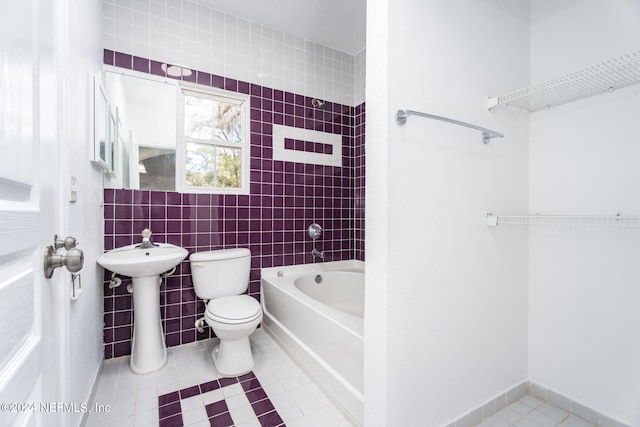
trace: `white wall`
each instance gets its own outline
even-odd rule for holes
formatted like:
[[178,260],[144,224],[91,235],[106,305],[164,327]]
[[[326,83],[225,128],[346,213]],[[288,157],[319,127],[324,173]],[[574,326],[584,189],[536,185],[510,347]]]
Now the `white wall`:
[[[640,287],[640,229],[545,228],[530,227],[530,321],[529,362],[530,380],[629,425],[640,425]],[[531,114],[530,119],[530,206],[532,212],[555,214],[637,215],[640,211],[637,185],[640,180],[640,149],[638,112],[640,108],[640,87],[636,86]],[[532,83],[554,77],[638,49],[640,3],[632,0],[609,2],[586,0],[565,2],[532,2],[531,51]]]
[[364,361],[364,388],[365,404],[364,425],[374,427],[396,425],[388,422],[388,382],[387,353],[389,352],[387,331],[388,317],[388,232],[389,227],[388,218],[389,207],[388,203],[389,171],[387,160],[389,149],[387,138],[389,124],[388,115],[388,46],[387,42],[388,26],[388,2],[384,1],[367,1],[367,46],[366,71],[366,139],[365,143],[366,159],[366,200],[365,219],[366,229],[365,250],[366,255],[365,272],[366,284],[365,288]]
[[[367,68],[367,293],[387,293],[386,332],[387,356],[366,356],[378,366],[366,368],[365,377],[386,376],[387,383],[385,420],[376,419],[375,413],[382,410],[367,406],[368,425],[407,425],[438,426],[449,422],[527,379],[527,231],[521,229],[499,230],[487,228],[483,219],[486,211],[507,212],[527,211],[528,199],[528,117],[509,111],[487,112],[486,98],[527,84],[529,63],[529,1],[419,0],[384,1],[368,2],[369,15],[383,22],[387,12],[387,39],[368,40],[367,61],[388,45],[387,59]],[[483,146],[479,132],[412,116],[402,128],[392,120],[397,109],[411,109],[464,120],[502,132],[507,136]],[[369,174],[383,174],[381,189],[370,187]],[[369,262],[385,256],[389,256],[372,277]],[[368,387],[366,398],[378,400],[383,391]],[[375,317],[385,314],[367,311],[367,323],[381,323]],[[367,327],[367,340],[376,340],[376,331]],[[387,248],[372,246],[373,240],[387,241]],[[371,131],[385,129],[378,121],[388,124],[387,133]],[[382,148],[387,156],[373,152]]]
[[[84,292],[77,301],[69,301],[68,318],[69,347],[65,349],[70,375],[69,400],[76,403],[89,402],[89,396],[103,358],[103,308],[102,269],[97,268],[96,259],[103,251],[103,211],[101,206],[102,190],[102,173],[90,163],[90,153],[92,149],[92,135],[91,124],[93,87],[91,77],[102,69],[101,25],[102,7],[100,2],[89,2],[82,0],[65,0],[66,6],[65,12],[58,22],[67,32],[66,49],[61,66],[66,74],[61,95],[61,122],[62,156],[68,160],[68,176],[78,177],[78,203],[69,203],[65,209],[69,228],[60,232],[77,237],[80,248],[84,251],[85,261],[81,274]],[[70,425],[79,425],[83,413],[70,413]],[[68,201],[70,190],[68,186],[62,191]],[[70,186],[70,178],[65,182]]]

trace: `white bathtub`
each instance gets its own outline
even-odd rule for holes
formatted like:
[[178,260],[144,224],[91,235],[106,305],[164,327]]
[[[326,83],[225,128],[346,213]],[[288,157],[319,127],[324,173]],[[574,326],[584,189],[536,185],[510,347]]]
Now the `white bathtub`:
[[261,271],[262,302],[264,313],[263,326],[285,350],[289,352],[356,424],[362,425],[364,400],[363,392],[364,264],[359,261],[338,261],[295,266],[267,268]]

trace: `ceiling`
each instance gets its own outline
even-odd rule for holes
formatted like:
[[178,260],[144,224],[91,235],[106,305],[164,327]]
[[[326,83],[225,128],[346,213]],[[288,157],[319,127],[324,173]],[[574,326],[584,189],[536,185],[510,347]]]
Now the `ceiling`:
[[313,42],[351,54],[356,54],[365,47],[366,11],[366,0],[194,0],[198,3],[212,8],[271,28],[275,30],[294,35]]

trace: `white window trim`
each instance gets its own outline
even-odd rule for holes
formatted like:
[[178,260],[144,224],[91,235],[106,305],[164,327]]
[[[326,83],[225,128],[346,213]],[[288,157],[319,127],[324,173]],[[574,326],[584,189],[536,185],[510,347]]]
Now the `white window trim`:
[[[184,193],[217,194],[231,194],[246,195],[250,194],[250,95],[213,88],[182,82],[180,86],[179,101],[177,112],[177,126],[176,181],[177,191]],[[184,134],[184,110],[185,94],[214,99],[241,103],[242,122],[241,127],[241,143],[239,147],[242,151],[241,164],[241,188],[215,188],[186,186],[186,147],[187,139]],[[223,143],[215,142],[211,145],[226,146],[237,148],[239,145],[227,145]]]

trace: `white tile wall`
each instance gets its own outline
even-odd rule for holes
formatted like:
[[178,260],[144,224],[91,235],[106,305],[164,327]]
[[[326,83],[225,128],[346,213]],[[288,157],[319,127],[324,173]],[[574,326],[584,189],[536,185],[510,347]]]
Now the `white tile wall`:
[[[364,51],[355,56],[326,47],[189,1],[173,0],[104,0],[104,48],[162,62],[180,64],[206,72],[286,91],[353,106],[364,101]],[[360,70],[356,76],[356,67]]]
[[354,105],[356,106],[361,104],[365,102],[366,74],[366,49],[364,49],[355,55],[354,78]]

